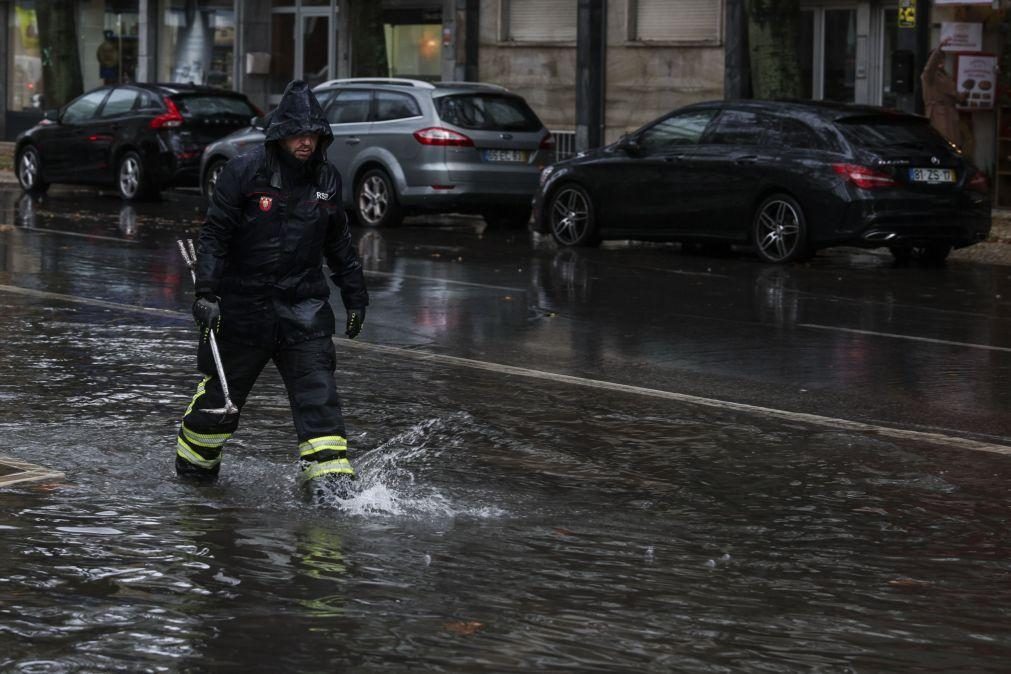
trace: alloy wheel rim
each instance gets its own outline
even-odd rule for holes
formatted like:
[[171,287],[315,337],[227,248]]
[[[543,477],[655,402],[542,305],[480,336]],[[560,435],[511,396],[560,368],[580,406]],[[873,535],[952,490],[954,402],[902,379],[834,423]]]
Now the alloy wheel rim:
[[38,169],[38,163],[34,152],[29,150],[23,153],[20,164],[20,176],[23,187],[30,189],[35,186]]
[[371,224],[381,221],[388,209],[389,203],[389,189],[385,180],[378,176],[372,176],[364,181],[359,198],[359,210],[366,221]]
[[137,161],[134,157],[128,157],[123,161],[120,171],[120,186],[122,193],[126,196],[131,197],[135,195],[139,184],[139,165]]
[[580,191],[573,188],[566,188],[559,192],[552,201],[551,212],[551,219],[552,231],[558,240],[565,245],[573,245],[584,236],[589,225],[589,206],[585,197]]
[[763,253],[771,260],[780,261],[785,259],[794,252],[800,241],[800,218],[795,208],[788,202],[781,200],[775,200],[766,204],[758,216],[758,221],[756,242]]

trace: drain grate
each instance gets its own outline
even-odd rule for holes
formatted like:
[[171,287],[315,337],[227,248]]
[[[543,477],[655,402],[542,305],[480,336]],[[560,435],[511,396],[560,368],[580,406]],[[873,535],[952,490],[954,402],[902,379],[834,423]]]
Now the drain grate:
[[8,486],[13,484],[34,481],[56,480],[64,478],[64,473],[46,468],[41,466],[4,457],[0,457],[0,487]]

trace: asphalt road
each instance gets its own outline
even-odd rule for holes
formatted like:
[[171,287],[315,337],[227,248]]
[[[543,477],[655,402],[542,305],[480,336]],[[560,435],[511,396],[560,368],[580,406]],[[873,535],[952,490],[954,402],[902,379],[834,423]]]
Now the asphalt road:
[[282,384],[272,367],[264,371],[227,446],[220,481],[204,490],[174,479],[177,422],[200,378],[194,367],[195,333],[189,314],[192,285],[174,241],[197,234],[204,206],[196,195],[170,192],[163,202],[133,206],[89,190],[57,190],[40,202],[0,190],[0,454],[64,472],[65,480],[4,485],[0,496],[0,670],[322,671],[798,671],[1005,671],[1011,650],[1008,616],[1009,398],[1011,267],[958,258],[941,268],[894,267],[886,251],[832,250],[803,265],[769,267],[742,250],[723,257],[684,254],[677,245],[612,245],[596,250],[561,250],[524,232],[486,231],[481,221],[467,218],[416,219],[390,231],[354,230],[373,299],[359,340],[337,339],[338,379],[358,481],[354,498],[313,507],[298,500],[295,440]]

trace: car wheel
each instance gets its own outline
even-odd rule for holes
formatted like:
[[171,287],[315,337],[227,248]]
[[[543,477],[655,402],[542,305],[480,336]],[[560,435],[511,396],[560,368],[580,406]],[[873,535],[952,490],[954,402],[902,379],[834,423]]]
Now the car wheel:
[[355,192],[355,215],[360,225],[371,227],[391,227],[399,225],[403,217],[402,211],[398,203],[392,181],[386,172],[381,169],[373,169],[366,172],[358,182]]
[[121,156],[118,163],[116,175],[116,183],[120,196],[126,201],[136,200],[150,195],[151,191],[147,183],[140,155],[133,151],[128,151]]
[[489,227],[496,228],[518,229],[526,226],[529,222],[532,210],[528,207],[520,207],[518,208],[504,208],[500,210],[482,213],[482,217]]
[[809,254],[807,224],[801,207],[796,200],[785,194],[775,194],[764,200],[755,212],[752,229],[753,241],[758,256],[764,261],[774,263],[785,263],[804,258]]
[[26,192],[32,194],[40,194],[45,192],[49,185],[42,180],[41,171],[41,158],[37,149],[32,146],[28,146],[20,153],[17,163],[17,178],[22,189]]
[[203,192],[205,197],[210,199],[213,194],[216,183],[227,161],[223,159],[214,159],[208,166],[206,170],[203,185]]
[[584,188],[574,183],[562,186],[553,193],[548,202],[547,207],[551,234],[558,244],[565,246],[586,246],[595,245],[599,240],[592,201]]

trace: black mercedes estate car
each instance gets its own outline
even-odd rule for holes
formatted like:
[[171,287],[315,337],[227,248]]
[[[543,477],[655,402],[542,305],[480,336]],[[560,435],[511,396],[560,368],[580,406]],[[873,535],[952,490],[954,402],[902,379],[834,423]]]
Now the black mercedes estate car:
[[765,262],[783,263],[807,257],[820,248],[841,245],[888,248],[899,261],[916,255],[939,263],[953,249],[987,239],[991,224],[991,207],[987,177],[931,127],[924,117],[873,107],[814,102],[721,101],[688,106],[668,114],[607,146],[545,168],[534,204],[534,228],[566,246],[592,245],[604,238],[750,244]]
[[247,127],[252,117],[262,114],[242,94],[214,88],[183,84],[153,84],[146,83],[102,87],[82,95],[58,110],[47,111],[40,123],[18,136],[15,148],[15,170],[22,188],[29,193],[43,193],[51,183],[71,183],[115,186],[123,198],[129,200],[154,196],[162,189],[173,185],[197,185],[202,150],[208,144],[238,129]]

